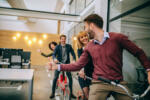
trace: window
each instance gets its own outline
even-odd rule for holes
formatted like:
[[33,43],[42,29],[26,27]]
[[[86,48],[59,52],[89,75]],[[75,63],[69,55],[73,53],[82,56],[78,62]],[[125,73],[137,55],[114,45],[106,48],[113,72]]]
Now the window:
[[110,12],[110,19],[119,15],[125,12],[138,6],[145,3],[146,2],[150,0],[109,0],[110,2],[110,9],[111,7]]
[[[150,40],[150,0],[108,0],[108,12],[107,27],[107,31],[114,32],[118,32],[124,34],[129,37],[129,39],[135,43],[138,46],[143,49],[147,56],[150,58],[150,44],[149,46]],[[129,82],[134,83],[132,82],[137,82],[136,78],[137,80],[136,68],[140,67],[141,65],[138,60],[133,57],[129,52],[124,51],[123,54],[123,71],[124,79]],[[133,88],[132,86],[131,88]]]

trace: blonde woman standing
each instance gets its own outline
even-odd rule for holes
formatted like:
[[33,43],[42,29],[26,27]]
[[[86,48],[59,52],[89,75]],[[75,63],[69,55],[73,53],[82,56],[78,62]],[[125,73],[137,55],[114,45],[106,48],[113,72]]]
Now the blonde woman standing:
[[[85,75],[89,77],[92,77],[93,67],[92,59],[85,67],[80,70],[79,75],[78,81],[79,81],[80,86],[82,89],[84,96],[84,100],[88,100],[89,92],[89,87],[91,83],[91,81],[90,80],[85,78]],[[77,40],[78,50],[77,48],[78,57],[80,57],[83,51],[87,44],[88,44],[89,40],[88,34],[84,31],[81,31],[77,36]]]

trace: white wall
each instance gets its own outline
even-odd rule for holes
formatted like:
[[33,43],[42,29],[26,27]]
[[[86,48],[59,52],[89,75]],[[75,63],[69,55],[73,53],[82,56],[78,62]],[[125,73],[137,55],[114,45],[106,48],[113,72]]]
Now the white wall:
[[57,33],[57,21],[52,20],[40,19],[31,19],[31,21],[22,20],[18,20],[18,17],[14,16],[2,16],[1,14],[0,19],[0,30],[9,30],[18,31],[33,32],[48,33]]
[[[150,57],[150,44],[149,46],[150,40],[150,36],[149,32],[150,30],[148,25],[138,24],[123,22],[120,19],[115,21],[110,24],[110,31],[122,33],[128,36],[130,40],[134,42],[137,46],[143,49],[146,54],[146,55]],[[142,67],[142,66],[138,60],[137,58],[136,58],[131,54],[125,50],[124,49],[123,56],[123,75],[125,80],[131,83],[135,83],[137,80],[137,75],[136,68]]]
[[[150,35],[149,33],[150,29],[148,27],[150,26],[146,25],[145,26],[138,24],[129,24],[129,22],[127,26],[127,24],[122,23],[122,29],[124,34],[128,35],[129,39],[133,41],[138,47],[142,48],[148,57],[150,57],[150,45],[149,47],[150,39]],[[129,82],[133,82],[133,83],[137,81],[137,77],[136,68],[142,67],[142,66],[138,59],[136,58],[128,52],[125,51],[124,54],[123,58],[124,57],[123,63],[124,63],[123,69],[124,75],[124,79],[128,81]]]

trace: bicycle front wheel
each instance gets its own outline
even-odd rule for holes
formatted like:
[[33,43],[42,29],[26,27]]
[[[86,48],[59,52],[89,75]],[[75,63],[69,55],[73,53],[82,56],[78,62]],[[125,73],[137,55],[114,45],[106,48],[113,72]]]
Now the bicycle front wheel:
[[70,96],[70,92],[68,87],[67,86],[63,92],[63,100],[71,100]]

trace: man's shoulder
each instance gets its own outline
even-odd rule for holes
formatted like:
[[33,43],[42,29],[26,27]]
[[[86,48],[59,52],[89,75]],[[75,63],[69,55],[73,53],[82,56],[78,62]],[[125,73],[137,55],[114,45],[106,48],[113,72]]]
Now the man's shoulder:
[[112,37],[120,37],[125,36],[123,33],[113,32],[108,32],[111,38]]
[[61,47],[60,43],[59,45],[57,45],[55,49],[60,49]]
[[123,40],[124,38],[128,38],[129,37],[122,33],[113,32],[109,32],[110,38],[111,41],[115,41],[119,42]]
[[66,44],[66,46],[67,48],[72,47],[70,44]]

